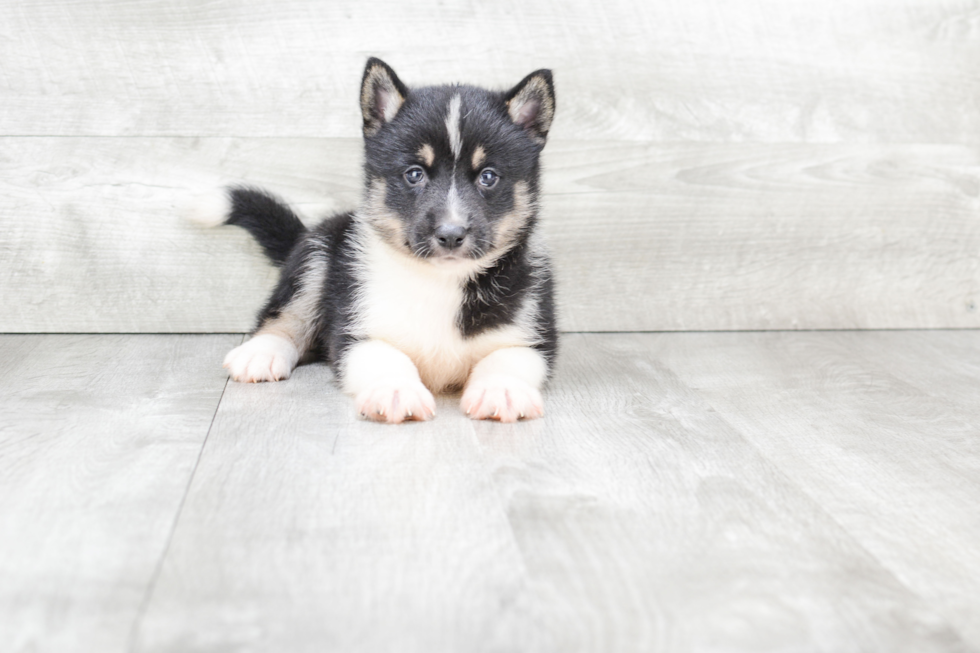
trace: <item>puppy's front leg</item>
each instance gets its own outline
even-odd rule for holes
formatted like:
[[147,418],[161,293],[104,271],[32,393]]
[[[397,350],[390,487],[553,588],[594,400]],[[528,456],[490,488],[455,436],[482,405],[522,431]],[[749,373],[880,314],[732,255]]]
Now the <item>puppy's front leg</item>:
[[529,347],[512,347],[498,350],[488,355],[475,366],[467,382],[461,401],[461,409],[473,419],[492,419],[504,422],[514,422],[520,419],[534,419],[544,415],[543,401],[539,390],[547,375],[547,362],[539,352]]
[[427,420],[435,415],[435,402],[432,394],[421,382],[419,372],[409,357],[397,348],[379,340],[367,340],[353,345],[345,356],[343,367],[343,387],[346,392],[355,396],[355,406],[362,416],[375,421],[393,423],[400,423],[406,420]]
[[234,381],[253,383],[288,379],[302,354],[292,338],[279,331],[264,331],[260,329],[251,339],[229,352],[224,360],[223,366],[229,370],[229,374]]

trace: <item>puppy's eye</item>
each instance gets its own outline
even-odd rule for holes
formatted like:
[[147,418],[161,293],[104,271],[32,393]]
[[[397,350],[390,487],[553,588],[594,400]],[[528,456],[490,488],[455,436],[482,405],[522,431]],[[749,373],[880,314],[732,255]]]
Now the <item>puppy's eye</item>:
[[498,174],[493,170],[489,168],[482,170],[477,181],[483,188],[491,188],[496,185],[499,178]]
[[413,166],[406,171],[403,176],[407,183],[412,186],[417,186],[425,179],[425,171],[420,166]]

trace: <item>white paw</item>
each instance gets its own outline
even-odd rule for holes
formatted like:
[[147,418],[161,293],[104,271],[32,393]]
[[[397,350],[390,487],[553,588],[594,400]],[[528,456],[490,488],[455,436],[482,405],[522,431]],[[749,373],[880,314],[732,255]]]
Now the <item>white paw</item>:
[[521,419],[535,419],[544,415],[543,401],[539,391],[519,378],[504,374],[493,374],[470,379],[461,399],[461,408],[471,419],[491,419],[503,422],[515,422]]
[[260,334],[228,353],[222,365],[228,369],[232,379],[239,382],[253,382],[276,381],[287,379],[298,362],[299,352],[292,342],[282,337],[270,334]]
[[414,380],[401,381],[395,380],[382,380],[369,385],[356,396],[355,405],[361,416],[374,421],[392,423],[400,423],[407,420],[425,421],[435,416],[435,401],[432,394],[420,381]]

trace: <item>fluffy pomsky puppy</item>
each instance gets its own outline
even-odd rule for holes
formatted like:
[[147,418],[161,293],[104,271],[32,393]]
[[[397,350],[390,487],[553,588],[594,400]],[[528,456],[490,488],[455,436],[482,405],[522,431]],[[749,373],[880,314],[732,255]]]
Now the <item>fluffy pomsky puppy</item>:
[[356,410],[367,419],[393,423],[434,417],[433,393],[462,390],[461,409],[472,418],[511,421],[541,417],[544,411],[540,389],[550,373],[557,349],[551,266],[535,231],[539,188],[539,159],[556,109],[551,71],[538,70],[504,93],[459,84],[408,89],[387,64],[372,57],[364,70],[360,97],[365,148],[365,188],[360,210],[331,217],[309,230],[289,207],[266,193],[251,188],[230,188],[200,221],[211,224],[235,224],[248,230],[282,271],[278,285],[260,314],[253,337],[227,355],[224,364],[236,382],[286,380],[301,358],[313,356],[330,363],[343,390],[355,397]]

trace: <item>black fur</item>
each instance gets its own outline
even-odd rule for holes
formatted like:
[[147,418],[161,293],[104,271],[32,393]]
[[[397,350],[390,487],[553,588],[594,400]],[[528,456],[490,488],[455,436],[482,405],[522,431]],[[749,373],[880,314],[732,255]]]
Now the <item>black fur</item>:
[[231,209],[225,223],[240,226],[252,234],[262,247],[267,256],[278,266],[283,265],[293,248],[307,229],[293,211],[284,203],[263,191],[244,187],[229,188]]
[[325,287],[319,301],[321,309],[316,315],[313,327],[313,356],[333,363],[337,362],[351,341],[344,325],[350,321],[350,309],[357,284],[353,271],[354,261],[349,243],[353,218],[353,213],[337,214],[323,221],[301,238],[284,262],[278,284],[258,316],[256,330],[269,320],[277,318],[299,290],[303,272],[312,257],[318,256],[327,261],[327,277],[330,281]]
[[324,318],[324,327],[318,335],[317,340],[320,355],[332,364],[339,362],[348,348],[353,344],[354,340],[349,327],[353,318],[354,295],[358,286],[354,270],[356,262],[354,250],[349,244],[352,238],[353,218],[351,213],[323,222],[320,227],[321,232],[332,246],[328,276],[330,282],[325,289],[322,299]]
[[536,325],[538,340],[533,346],[544,354],[551,364],[557,353],[558,337],[554,307],[554,286],[552,274],[546,266],[534,264],[528,255],[526,238],[497,261],[495,265],[469,281],[464,289],[464,300],[459,317],[459,326],[465,337],[472,337],[486,331],[513,322],[522,303],[528,293],[533,292],[538,301],[539,313]]

